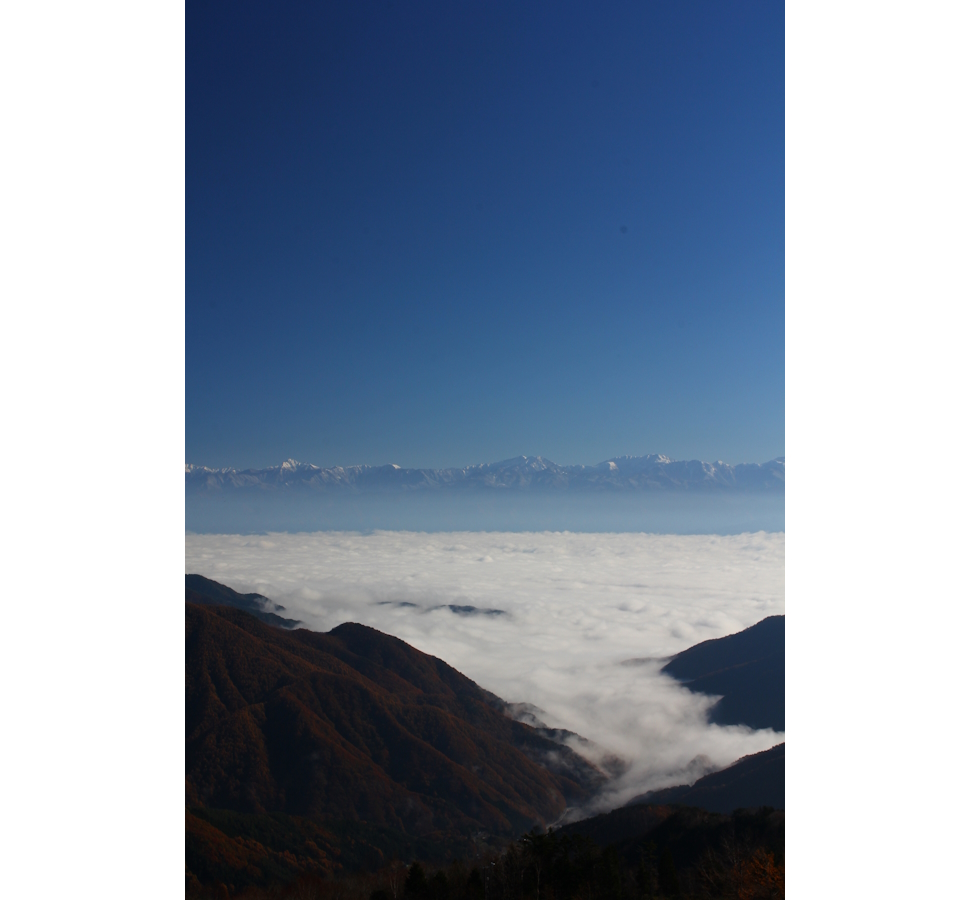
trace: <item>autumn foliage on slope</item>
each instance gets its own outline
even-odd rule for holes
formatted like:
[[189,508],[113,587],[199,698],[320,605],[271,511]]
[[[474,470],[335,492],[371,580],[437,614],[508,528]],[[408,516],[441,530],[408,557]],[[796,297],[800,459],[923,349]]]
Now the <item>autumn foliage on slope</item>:
[[[445,847],[456,839],[482,833],[510,837],[556,818],[568,805],[584,799],[603,777],[574,754],[503,714],[500,701],[443,662],[378,631],[348,623],[326,634],[272,628],[240,610],[186,604],[186,761],[187,857],[202,857],[196,862],[239,871],[242,883],[264,881],[275,867],[316,871],[323,875],[344,868],[338,859],[348,840],[361,842],[379,865],[382,846],[400,832]],[[287,838],[303,857],[275,859],[254,833],[267,827],[275,813],[278,830],[300,831],[301,839]],[[328,823],[358,823],[367,833],[349,837]]]

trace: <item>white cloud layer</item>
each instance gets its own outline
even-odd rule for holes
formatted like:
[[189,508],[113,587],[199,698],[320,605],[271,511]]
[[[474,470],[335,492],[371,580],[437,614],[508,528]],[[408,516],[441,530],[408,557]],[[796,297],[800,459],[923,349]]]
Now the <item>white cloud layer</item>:
[[242,591],[257,591],[284,605],[289,615],[320,631],[350,620],[375,627],[445,661],[503,699],[537,705],[547,725],[572,730],[626,761],[628,769],[597,802],[598,809],[613,807],[646,790],[691,781],[746,754],[766,749],[784,738],[773,732],[707,725],[705,714],[710,702],[659,674],[662,659],[701,641],[739,631],[770,615],[784,613],[784,534],[689,535],[451,532],[444,533],[380,532],[369,534],[323,532],[310,534],[230,535],[186,535],[186,572],[202,574]]

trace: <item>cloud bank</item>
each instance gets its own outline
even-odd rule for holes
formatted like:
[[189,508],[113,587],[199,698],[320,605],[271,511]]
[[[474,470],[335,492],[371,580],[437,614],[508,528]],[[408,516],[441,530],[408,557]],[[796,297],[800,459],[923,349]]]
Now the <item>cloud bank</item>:
[[659,672],[664,659],[698,642],[738,631],[770,615],[784,613],[784,534],[686,535],[450,532],[446,533],[378,532],[370,534],[324,532],[304,534],[186,535],[186,572],[200,573],[242,591],[257,591],[286,606],[287,614],[322,632],[348,620],[376,627],[444,660],[504,700],[523,704],[549,726],[577,732],[596,746],[574,746],[583,755],[622,759],[622,771],[595,804],[596,810],[614,807],[644,791],[691,781],[746,754],[766,749],[784,739],[775,732],[707,725],[706,712],[712,701],[687,691]]

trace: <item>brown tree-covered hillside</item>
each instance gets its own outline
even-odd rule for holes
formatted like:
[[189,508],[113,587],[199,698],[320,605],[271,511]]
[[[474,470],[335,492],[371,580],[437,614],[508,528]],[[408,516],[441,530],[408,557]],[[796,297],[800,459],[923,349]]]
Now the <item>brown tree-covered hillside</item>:
[[[500,701],[443,662],[373,629],[347,623],[326,634],[276,629],[237,609],[186,604],[186,765],[187,853],[190,857],[217,858],[259,882],[262,869],[249,858],[261,851],[238,843],[222,846],[214,830],[242,839],[247,828],[260,830],[259,817],[277,813],[279,828],[308,831],[298,843],[319,848],[306,854],[322,872],[344,868],[339,859],[347,828],[356,823],[362,831],[353,839],[375,850],[404,835],[446,847],[472,835],[512,837],[536,825],[553,822],[567,806],[585,799],[604,776],[576,755],[503,714]],[[321,835],[322,823],[351,823]],[[225,825],[229,812],[238,815],[233,825]]]
[[[751,757],[692,786],[645,798],[651,805],[631,806],[546,833],[567,805],[581,804],[605,781],[605,775],[542,731],[511,720],[503,702],[445,663],[375,629],[349,623],[323,634],[266,623],[235,607],[193,604],[194,592],[186,590],[186,890],[189,897],[313,897],[349,900],[516,900],[527,897],[643,900],[647,897],[764,898],[784,896],[784,813],[769,809],[727,812],[733,804],[752,805],[751,779],[784,785],[784,745]],[[717,794],[714,813],[670,804],[712,804],[702,789]]]
[[250,900],[485,900],[695,900],[781,900],[784,896],[784,812],[768,809],[738,810],[729,817],[693,808],[660,806],[628,808],[622,821],[601,822],[596,819],[544,833],[536,831],[508,844],[503,852],[482,852],[441,865],[393,860],[371,870],[333,874],[308,869],[298,876],[263,887],[252,885],[239,889],[224,882],[189,886],[192,899],[241,896]]

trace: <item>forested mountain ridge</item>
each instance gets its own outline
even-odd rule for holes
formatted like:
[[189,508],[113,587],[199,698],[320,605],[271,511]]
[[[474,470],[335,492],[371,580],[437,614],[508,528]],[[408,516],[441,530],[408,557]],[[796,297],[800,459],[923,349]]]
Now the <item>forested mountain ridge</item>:
[[285,628],[296,628],[301,622],[283,617],[277,614],[285,611],[284,607],[274,603],[266,597],[257,593],[242,594],[220,583],[197,574],[186,574],[185,579],[186,601],[203,606],[227,606],[246,611],[263,622]]
[[[196,821],[214,818],[207,810],[262,816],[277,814],[319,822],[348,822],[417,839],[439,840],[442,846],[480,834],[510,838],[534,826],[554,821],[569,804],[581,803],[606,776],[568,750],[502,713],[501,702],[445,663],[364,625],[345,624],[326,634],[276,629],[237,609],[186,604],[186,803]],[[207,829],[193,823],[196,835]]]
[[[186,578],[186,887],[192,896],[228,895],[289,884],[305,896],[330,897],[332,889],[365,900],[375,891],[403,887],[402,860],[422,859],[429,866],[424,887],[406,892],[413,900],[519,898],[534,895],[542,878],[554,897],[571,897],[570,883],[579,878],[588,897],[641,897],[676,888],[682,896],[735,896],[737,885],[768,884],[766,898],[783,883],[783,813],[725,818],[728,807],[760,805],[765,772],[784,789],[784,747],[749,757],[696,783],[639,799],[653,805],[629,807],[543,833],[568,805],[583,805],[608,777],[555,739],[556,732],[515,721],[517,711],[442,661],[371,628],[348,622],[325,634],[280,627],[282,608],[260,595],[241,594],[203,578],[206,606],[195,604],[198,575]],[[702,669],[721,663],[722,644],[695,656]],[[725,857],[721,843],[742,828],[745,845]],[[691,893],[705,878],[722,893]],[[705,805],[709,813],[671,804]],[[272,625],[253,618],[262,611]]]

